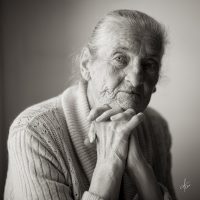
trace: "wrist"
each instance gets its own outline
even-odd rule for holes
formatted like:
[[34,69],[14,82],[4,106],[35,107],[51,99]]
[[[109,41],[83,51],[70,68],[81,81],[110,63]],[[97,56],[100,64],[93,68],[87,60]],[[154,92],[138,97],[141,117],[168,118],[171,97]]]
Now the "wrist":
[[125,167],[125,163],[121,162],[123,161],[117,160],[107,161],[107,162],[104,160],[97,160],[96,166],[94,172],[94,173],[103,174],[104,176],[106,175],[112,177],[116,177],[118,175],[123,174]]
[[137,174],[145,165],[149,165],[148,164],[142,154],[142,156],[138,156],[138,155],[133,157],[127,161],[127,165],[126,167],[128,174],[132,177],[136,175],[134,174]]
[[124,172],[124,165],[118,162],[116,163],[111,162],[109,163],[104,163],[97,161],[97,162],[92,178],[89,190],[89,192],[98,196],[104,199],[111,199],[111,196],[113,196],[113,194],[117,196],[121,183],[121,179]]

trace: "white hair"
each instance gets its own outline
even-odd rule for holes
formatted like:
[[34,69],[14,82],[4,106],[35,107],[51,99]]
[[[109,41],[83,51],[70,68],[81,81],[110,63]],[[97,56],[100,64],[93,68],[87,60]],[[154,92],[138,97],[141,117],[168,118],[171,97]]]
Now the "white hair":
[[131,26],[136,38],[141,40],[144,36],[148,34],[148,37],[149,41],[152,41],[152,47],[157,49],[160,53],[161,57],[163,56],[165,48],[166,40],[167,42],[166,32],[164,26],[154,19],[146,14],[135,10],[115,10],[110,12],[98,22],[93,31],[89,39],[87,46],[89,49],[92,55],[95,55],[96,51],[98,48],[98,42],[103,34],[105,29],[110,27],[114,28],[113,27],[114,24],[118,26],[118,27],[123,26],[125,22],[126,23]]

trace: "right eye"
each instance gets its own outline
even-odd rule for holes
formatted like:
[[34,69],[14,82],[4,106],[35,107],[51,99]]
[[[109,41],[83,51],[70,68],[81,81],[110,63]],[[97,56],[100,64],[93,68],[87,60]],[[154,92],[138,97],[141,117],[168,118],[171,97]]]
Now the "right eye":
[[115,65],[122,66],[126,66],[128,64],[128,60],[127,56],[120,54],[118,54],[114,57]]

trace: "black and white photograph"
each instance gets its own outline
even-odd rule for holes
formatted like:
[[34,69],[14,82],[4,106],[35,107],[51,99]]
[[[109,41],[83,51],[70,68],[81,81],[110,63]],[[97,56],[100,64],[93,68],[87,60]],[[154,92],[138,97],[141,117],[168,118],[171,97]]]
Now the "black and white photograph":
[[177,0],[173,1],[153,0],[81,0],[1,0],[0,5],[0,110],[0,199],[5,200],[188,200],[200,200],[200,194],[200,105],[200,78],[200,2],[195,0]]

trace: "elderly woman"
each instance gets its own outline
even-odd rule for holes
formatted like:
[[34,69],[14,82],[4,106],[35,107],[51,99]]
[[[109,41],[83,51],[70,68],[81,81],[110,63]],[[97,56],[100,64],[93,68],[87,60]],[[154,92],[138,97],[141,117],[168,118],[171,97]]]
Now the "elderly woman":
[[11,126],[8,141],[9,165],[4,197],[8,199],[30,200],[35,199],[65,200],[80,199],[84,200],[117,199],[133,200],[140,199],[147,200],[176,199],[173,187],[171,173],[171,157],[170,150],[171,140],[166,121],[154,110],[147,107],[152,94],[156,91],[156,85],[158,81],[165,44],[165,33],[163,28],[156,20],[141,12],[129,10],[117,10],[109,13],[97,24],[90,38],[88,45],[83,49],[80,60],[80,67],[82,79],[78,85],[69,88],[59,96],[28,108],[18,116]]

